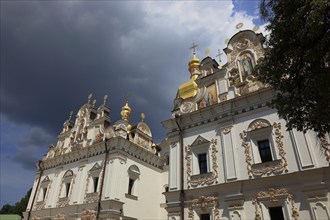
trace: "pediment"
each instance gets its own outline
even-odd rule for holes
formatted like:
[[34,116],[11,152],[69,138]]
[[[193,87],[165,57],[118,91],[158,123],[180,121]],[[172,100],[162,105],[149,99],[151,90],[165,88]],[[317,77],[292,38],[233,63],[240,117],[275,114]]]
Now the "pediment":
[[93,164],[95,165],[89,170],[91,171],[95,171],[101,169],[101,166],[97,163]]
[[42,183],[45,183],[50,181],[49,177],[47,175],[42,181]]
[[206,139],[199,135],[191,145],[191,147],[205,144],[210,143],[210,141]]
[[73,175],[73,171],[71,170],[70,170],[66,171],[66,172],[63,177],[63,178],[68,177],[74,176]]

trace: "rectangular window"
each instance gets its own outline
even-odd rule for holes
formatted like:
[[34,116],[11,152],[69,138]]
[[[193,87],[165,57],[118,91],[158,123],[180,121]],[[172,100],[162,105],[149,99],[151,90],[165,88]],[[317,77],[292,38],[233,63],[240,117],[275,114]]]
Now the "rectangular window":
[[134,179],[131,179],[130,177],[129,181],[128,190],[128,194],[131,195],[132,195],[132,191],[134,183]]
[[71,184],[69,183],[66,183],[65,185],[66,189],[65,193],[66,191],[65,196],[66,197],[68,197],[69,193],[70,187]]
[[201,214],[200,216],[200,220],[210,220],[210,214],[208,213],[204,214]]
[[204,154],[200,154],[198,155],[198,159],[200,174],[206,173],[208,172],[207,169],[207,155],[205,152]]
[[284,218],[283,211],[281,206],[277,207],[269,207],[269,211],[270,219],[273,220],[284,220]]
[[44,187],[43,190],[43,194],[42,201],[44,201],[46,196],[47,191],[47,187]]
[[268,139],[264,140],[262,140],[257,142],[260,156],[262,162],[266,162],[274,160],[272,158],[270,147],[270,144]]
[[93,187],[94,192],[93,190],[94,193],[97,192],[98,185],[99,177],[94,177],[93,180],[94,186],[93,184],[94,188]]

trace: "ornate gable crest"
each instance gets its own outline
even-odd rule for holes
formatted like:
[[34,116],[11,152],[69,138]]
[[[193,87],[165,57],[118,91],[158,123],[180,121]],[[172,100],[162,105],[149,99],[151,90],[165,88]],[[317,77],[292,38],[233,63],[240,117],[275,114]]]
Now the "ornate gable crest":
[[47,175],[42,181],[42,183],[45,183],[50,181],[49,177]]
[[254,121],[249,125],[248,130],[248,131],[252,131],[267,127],[271,126],[270,122],[264,119],[258,119]]
[[73,175],[73,171],[71,170],[67,170],[69,171],[66,171],[63,177],[63,178],[68,177],[74,176]]
[[210,141],[206,139],[199,135],[191,145],[191,147],[204,144],[209,143],[210,143]]
[[101,169],[101,166],[97,163],[93,164],[95,165],[89,170],[91,171],[95,171]]

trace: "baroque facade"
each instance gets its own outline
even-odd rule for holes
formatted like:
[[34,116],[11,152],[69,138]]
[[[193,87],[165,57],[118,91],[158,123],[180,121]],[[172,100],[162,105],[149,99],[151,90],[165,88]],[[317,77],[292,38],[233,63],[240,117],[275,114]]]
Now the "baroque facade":
[[64,124],[56,145],[50,147],[46,156],[37,164],[38,168],[27,210],[24,214],[24,219],[167,219],[171,220],[190,219],[212,220],[225,219],[286,219],[329,219],[330,196],[329,191],[330,178],[329,172],[330,154],[329,135],[319,138],[312,132],[302,133],[295,130],[286,131],[285,126],[286,122],[277,115],[276,110],[267,107],[275,94],[272,88],[259,82],[253,75],[253,68],[263,57],[264,52],[262,35],[246,29],[233,36],[224,50],[227,56],[227,63],[221,67],[214,59],[207,57],[200,61],[195,52],[196,45],[193,44],[193,57],[189,62],[190,80],[179,87],[175,100],[171,118],[162,122],[168,134],[160,144],[153,143],[150,129],[141,113],[141,121],[131,125],[130,118],[131,109],[127,101],[122,108],[120,120],[111,123],[109,109],[106,105],[106,96],[103,104],[97,108],[89,95],[88,102],[79,109],[74,122],[69,118]]

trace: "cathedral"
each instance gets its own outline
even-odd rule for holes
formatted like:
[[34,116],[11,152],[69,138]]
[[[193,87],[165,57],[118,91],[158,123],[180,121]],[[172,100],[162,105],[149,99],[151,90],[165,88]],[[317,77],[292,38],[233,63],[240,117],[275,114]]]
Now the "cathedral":
[[32,191],[24,218],[28,220],[67,220],[71,219],[88,220],[104,219],[129,220],[138,219],[199,220],[218,220],[269,219],[273,220],[330,219],[329,209],[330,205],[330,144],[329,135],[320,138],[312,131],[304,133],[294,130],[286,131],[286,121],[279,117],[276,110],[267,107],[276,94],[272,87],[259,82],[253,74],[253,68],[264,56],[264,36],[251,30],[240,31],[230,38],[224,51],[228,61],[224,65],[208,56],[201,60],[197,56],[194,48],[198,45],[192,44],[193,55],[188,64],[189,79],[178,88],[173,104],[172,117],[161,122],[166,131],[166,137],[159,143],[153,143],[152,134],[143,113],[139,122],[131,122],[130,115],[132,110],[127,99],[121,110],[121,119],[112,123],[106,95],[102,105],[96,107],[91,94],[73,119],[72,114],[64,123],[56,145],[50,146],[46,155],[38,163]]

